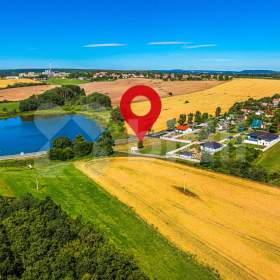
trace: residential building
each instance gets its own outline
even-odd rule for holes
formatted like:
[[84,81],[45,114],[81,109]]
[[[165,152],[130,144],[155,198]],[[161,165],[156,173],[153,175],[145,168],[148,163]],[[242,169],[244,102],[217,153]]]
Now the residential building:
[[280,98],[277,98],[273,99],[273,105],[274,107],[278,107],[278,106],[280,102]]
[[17,76],[6,76],[5,79],[8,80],[17,80],[20,78]]
[[217,152],[222,150],[224,147],[223,145],[217,142],[211,141],[210,142],[206,142],[201,144],[201,150],[205,152],[207,152],[213,154]]
[[33,78],[37,76],[39,75],[34,72],[26,72],[28,73],[24,72],[23,73],[19,73],[19,78]]
[[254,119],[251,124],[251,128],[254,129],[258,129],[263,128],[263,124],[262,120],[258,119]]
[[272,145],[277,142],[279,141],[279,136],[275,134],[262,131],[258,131],[248,134],[248,137],[245,141],[244,139],[244,143],[252,144],[266,147]]
[[185,159],[192,159],[193,157],[193,153],[191,152],[181,152],[180,154],[179,152],[179,157]]
[[177,126],[176,127],[175,132],[178,133],[183,134],[187,134],[192,132],[192,128],[186,125],[179,125]]
[[135,146],[133,147],[131,147],[131,152],[133,153],[137,153],[139,150],[139,148]]

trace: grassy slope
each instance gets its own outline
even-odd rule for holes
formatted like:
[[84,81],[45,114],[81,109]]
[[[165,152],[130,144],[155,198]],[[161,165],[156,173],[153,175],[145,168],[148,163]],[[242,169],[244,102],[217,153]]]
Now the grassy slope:
[[280,171],[280,142],[262,154],[260,158],[257,162],[257,164],[262,166],[272,172],[276,171]]
[[3,102],[1,103],[0,104],[0,111],[3,112],[3,109],[6,108],[6,110],[10,111],[13,110],[17,110],[18,112],[19,108],[19,102]]
[[[73,216],[82,215],[86,221],[91,221],[101,228],[114,243],[134,254],[143,270],[152,277],[156,277],[159,279],[189,279],[193,280],[214,279],[214,276],[205,268],[195,263],[192,258],[184,254],[172,246],[159,234],[140,219],[126,206],[113,197],[108,194],[97,185],[79,171],[75,169],[71,163],[49,164],[49,162],[36,162],[36,169],[28,170],[25,168],[0,168],[0,194],[11,196],[19,196],[27,192],[29,192],[38,197],[42,197],[46,195],[51,196],[66,211]],[[36,192],[35,179],[39,173],[40,190]]]
[[60,85],[77,85],[81,84],[88,83],[88,81],[84,81],[76,79],[67,79],[55,78],[52,78],[48,79],[48,81],[49,84]]

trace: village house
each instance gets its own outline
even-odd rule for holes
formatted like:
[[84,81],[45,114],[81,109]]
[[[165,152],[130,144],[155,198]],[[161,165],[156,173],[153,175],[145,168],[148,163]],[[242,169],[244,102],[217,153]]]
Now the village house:
[[193,153],[191,152],[181,152],[180,154],[179,152],[179,157],[185,159],[192,159],[193,157]]
[[17,80],[20,78],[17,76],[6,76],[5,79],[8,80]]
[[264,114],[264,111],[260,110],[258,110],[255,114],[259,116]]
[[186,125],[180,125],[176,126],[175,132],[181,134],[187,134],[192,132],[192,128]]
[[228,123],[226,121],[222,121],[218,123],[216,127],[217,131],[224,131],[228,129]]
[[278,106],[280,102],[280,98],[277,98],[273,99],[273,105],[274,107],[278,107]]
[[244,143],[252,144],[256,145],[263,146],[267,147],[274,144],[275,143],[279,140],[279,136],[275,134],[262,131],[258,131],[248,134],[248,137],[245,141],[244,139]]
[[39,75],[34,72],[26,72],[28,73],[24,72],[23,73],[19,73],[19,78],[33,78],[38,76]]
[[201,144],[200,147],[201,145],[201,150],[208,153],[213,154],[222,150],[224,147],[223,145],[217,142],[211,141],[210,142],[206,142]]
[[251,128],[254,129],[259,129],[264,127],[262,120],[258,119],[254,119],[251,124]]
[[263,102],[260,104],[264,107],[267,107],[269,104],[267,102]]
[[242,108],[241,111],[242,112],[246,114],[248,114],[252,113],[252,110],[244,108]]
[[139,152],[139,148],[135,146],[133,146],[132,148],[131,146],[131,151],[132,153],[136,153]]

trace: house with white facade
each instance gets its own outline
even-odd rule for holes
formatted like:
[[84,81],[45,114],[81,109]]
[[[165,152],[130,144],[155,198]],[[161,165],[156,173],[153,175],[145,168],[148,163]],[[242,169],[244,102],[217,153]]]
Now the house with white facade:
[[252,144],[262,146],[267,147],[274,144],[279,141],[279,136],[276,134],[266,132],[262,131],[258,131],[248,134],[247,139],[244,140],[244,143]]
[[212,154],[213,154],[220,151],[224,148],[224,145],[221,144],[217,142],[211,141],[210,142],[206,142],[201,144],[200,146],[202,151]]
[[183,134],[187,134],[192,132],[192,128],[186,125],[178,125],[175,130],[176,133]]

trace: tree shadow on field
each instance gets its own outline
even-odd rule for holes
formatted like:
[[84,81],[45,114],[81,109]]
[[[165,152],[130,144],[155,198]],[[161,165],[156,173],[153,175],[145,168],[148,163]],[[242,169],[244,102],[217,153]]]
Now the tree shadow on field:
[[186,188],[179,186],[171,186],[174,188],[178,191],[187,196],[190,197],[197,199],[200,199],[198,195],[191,191]]

